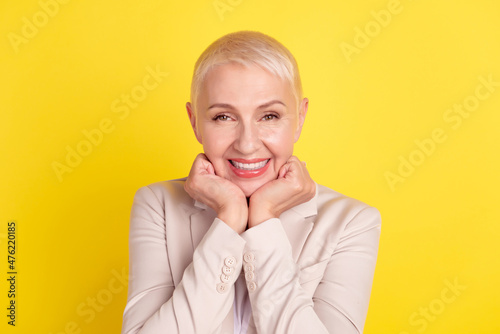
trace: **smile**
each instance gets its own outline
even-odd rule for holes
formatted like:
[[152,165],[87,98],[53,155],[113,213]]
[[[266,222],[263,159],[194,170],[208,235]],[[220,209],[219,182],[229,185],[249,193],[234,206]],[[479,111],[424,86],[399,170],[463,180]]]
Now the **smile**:
[[268,163],[269,159],[259,162],[255,163],[243,163],[231,160],[230,161],[233,166],[239,169],[251,171],[251,170],[255,170],[259,169],[263,167]]
[[259,176],[265,173],[268,168],[270,164],[269,163],[270,159],[266,159],[262,160],[258,159],[247,160],[243,160],[237,159],[240,161],[232,160],[228,160],[228,163],[231,170],[236,176],[243,178],[251,178]]

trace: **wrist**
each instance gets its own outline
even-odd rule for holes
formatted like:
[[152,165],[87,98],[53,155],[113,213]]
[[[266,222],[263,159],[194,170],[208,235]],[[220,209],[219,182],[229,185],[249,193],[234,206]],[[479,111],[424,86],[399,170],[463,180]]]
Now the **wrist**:
[[239,234],[241,234],[245,230],[248,219],[248,207],[245,205],[234,205],[222,208],[217,214],[217,217],[229,226]]
[[250,197],[249,212],[249,217],[248,222],[249,228],[256,226],[263,222],[272,218],[279,218],[280,214],[278,212],[263,204],[259,204],[258,202],[254,201]]

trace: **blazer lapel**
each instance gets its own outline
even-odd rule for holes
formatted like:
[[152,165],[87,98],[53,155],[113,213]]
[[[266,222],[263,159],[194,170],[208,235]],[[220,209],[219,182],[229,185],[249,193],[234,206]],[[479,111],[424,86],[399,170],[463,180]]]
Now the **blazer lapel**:
[[317,206],[318,188],[316,183],[316,192],[314,197],[309,201],[294,207],[282,213],[280,219],[292,247],[292,256],[295,262],[297,262],[308,236],[312,229],[317,213]]
[[[192,238],[192,233],[189,225],[190,217],[200,211],[193,206],[193,199],[184,191],[182,182],[165,182],[165,186],[168,188],[171,195],[165,198],[166,204],[165,217],[166,228],[165,233],[167,248],[169,255],[170,266],[172,270],[172,275],[175,286],[178,286],[184,273],[185,268],[192,262],[193,250],[192,246],[189,242]],[[184,179],[179,179],[179,181],[184,181]]]
[[195,201],[194,205],[197,209],[195,213],[190,216],[190,224],[192,245],[193,251],[198,245],[210,227],[216,217],[216,212],[202,202]]

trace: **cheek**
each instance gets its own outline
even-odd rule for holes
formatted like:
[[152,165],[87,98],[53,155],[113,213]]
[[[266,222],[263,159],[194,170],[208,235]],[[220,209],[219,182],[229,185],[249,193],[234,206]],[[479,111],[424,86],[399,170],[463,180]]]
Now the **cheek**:
[[223,158],[225,153],[230,145],[230,140],[229,136],[221,131],[212,130],[203,132],[203,146],[204,152],[213,165],[216,170],[217,175],[221,173],[221,168],[225,168],[225,161]]
[[219,132],[214,129],[208,128],[204,128],[202,134],[203,145],[205,152],[206,153],[207,153],[215,155],[219,152],[224,145],[224,136],[222,136],[220,130]]
[[265,136],[266,140],[265,141],[266,145],[276,158],[286,161],[293,153],[294,138],[294,130],[290,127],[284,127],[286,128],[279,129],[279,131],[274,130],[270,130]]

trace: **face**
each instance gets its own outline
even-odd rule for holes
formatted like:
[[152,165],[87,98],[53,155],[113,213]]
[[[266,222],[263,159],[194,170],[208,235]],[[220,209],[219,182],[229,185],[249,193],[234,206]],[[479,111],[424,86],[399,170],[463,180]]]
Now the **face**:
[[186,106],[197,139],[203,146],[204,152],[214,167],[216,175],[227,179],[239,186],[247,197],[264,184],[277,178],[280,169],[292,155],[294,143],[298,140],[307,110],[309,100],[303,99],[298,109],[293,93],[289,84],[265,70],[255,65],[247,67],[236,63],[230,63],[215,67],[206,75],[199,97],[196,115],[189,102]]

